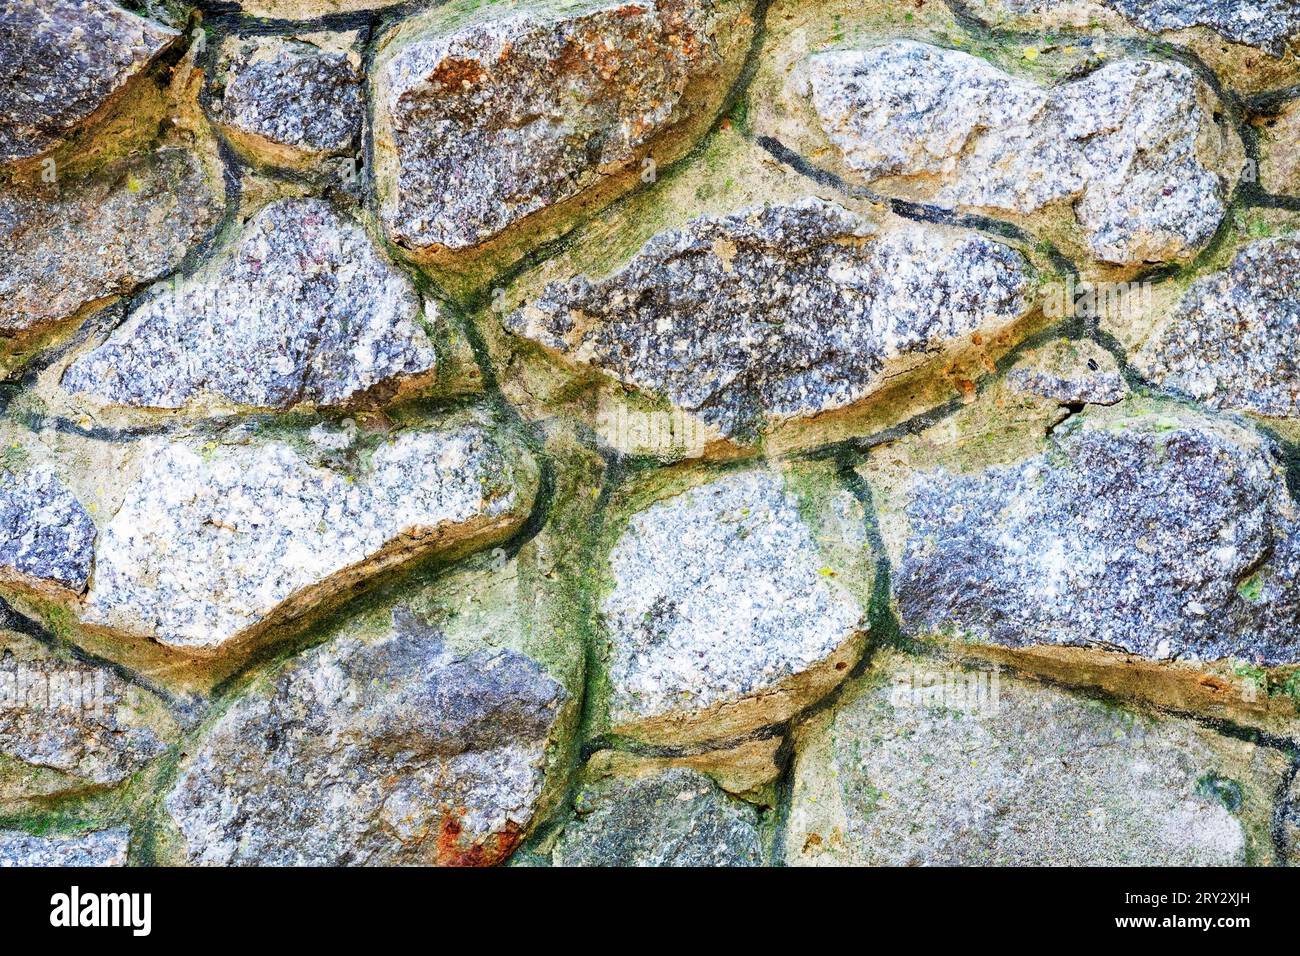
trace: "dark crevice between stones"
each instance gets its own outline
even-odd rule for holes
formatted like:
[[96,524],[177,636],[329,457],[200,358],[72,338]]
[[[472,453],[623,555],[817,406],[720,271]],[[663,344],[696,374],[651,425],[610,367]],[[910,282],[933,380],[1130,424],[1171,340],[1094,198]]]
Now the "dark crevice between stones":
[[379,19],[400,19],[445,5],[449,0],[415,0],[384,6],[377,3],[374,7],[350,12],[329,13],[313,18],[297,19],[260,17],[244,12],[238,0],[190,0],[203,13],[208,24],[220,24],[242,34],[274,35],[307,32],[344,32],[371,25]]
[[1274,797],[1274,810],[1271,825],[1271,836],[1277,865],[1291,865],[1300,864],[1300,845],[1293,844],[1286,831],[1292,826],[1300,827],[1300,806],[1293,806],[1290,801],[1291,789],[1300,775],[1300,752],[1292,752],[1292,767],[1280,783]]

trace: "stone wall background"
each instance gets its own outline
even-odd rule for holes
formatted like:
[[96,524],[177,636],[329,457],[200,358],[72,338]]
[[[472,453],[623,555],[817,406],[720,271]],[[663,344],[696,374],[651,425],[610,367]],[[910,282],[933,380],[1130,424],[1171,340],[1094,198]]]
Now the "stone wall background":
[[1300,858],[1300,178],[1300,6],[1288,0],[870,0],[561,0],[456,2],[4,0],[0,12],[0,856],[2,864],[1287,864]]

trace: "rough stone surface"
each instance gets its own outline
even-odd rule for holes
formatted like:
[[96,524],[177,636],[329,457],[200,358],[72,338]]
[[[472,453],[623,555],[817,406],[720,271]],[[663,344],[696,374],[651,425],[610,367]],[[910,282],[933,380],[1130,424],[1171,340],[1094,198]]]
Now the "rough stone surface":
[[1053,203],[1071,203],[1092,255],[1103,261],[1123,264],[1189,258],[1209,242],[1225,212],[1229,193],[1245,160],[1238,139],[1215,121],[1219,107],[1211,90],[1185,65],[1169,62],[1128,60],[1110,64],[1079,80],[1048,89],[1006,73],[971,55],[902,39],[871,50],[826,52],[810,58],[807,73],[813,103],[827,136],[842,150],[846,164],[870,182],[885,177],[932,177],[936,202],[962,207],[1028,215]]
[[130,832],[123,828],[95,832],[77,837],[53,836],[35,836],[19,831],[0,831],[0,867],[105,867],[125,865]]
[[955,233],[910,225],[873,237],[870,224],[834,204],[810,197],[795,204],[752,209],[724,217],[700,217],[681,229],[657,234],[619,273],[595,283],[584,277],[549,285],[537,301],[506,316],[506,328],[580,364],[590,364],[621,381],[662,396],[729,435],[746,435],[761,422],[809,416],[854,404],[881,388],[891,376],[929,360],[929,354],[975,333],[991,333],[1010,325],[1030,310],[1031,292],[1024,259],[1017,251],[976,233]]
[[1008,373],[1007,380],[1013,389],[1052,400],[1065,405],[1094,404],[1107,405],[1117,403],[1129,393],[1129,387],[1124,380],[1113,355],[1090,340],[1059,340],[1038,350],[1020,362]]
[[360,133],[364,109],[360,74],[345,52],[325,50],[308,43],[277,38],[238,44],[227,61],[223,90],[211,105],[212,116],[240,142],[270,159],[306,159],[349,151]]
[[338,213],[324,199],[280,200],[260,210],[231,249],[210,270],[173,287],[163,286],[145,296],[105,343],[69,366],[62,387],[108,403],[169,409],[210,402],[260,408],[285,408],[301,403],[326,406],[344,404],[373,390],[395,392],[408,380],[423,381],[434,371],[434,349],[421,324],[421,302],[412,281],[381,256],[361,227]]
[[179,34],[167,28],[126,11],[108,0],[7,0],[0,9],[0,163],[39,155],[58,143],[123,90]]
[[1298,659],[1300,524],[1272,446],[1244,428],[1184,412],[1093,420],[1090,414],[1056,429],[1047,452],[1022,463],[963,476],[935,472],[918,479],[904,509],[909,530],[894,580],[901,623],[907,633],[951,633],[971,640],[1019,647],[1038,643],[1103,646],[1156,658],[1215,659],[1232,656],[1270,665]]
[[1260,186],[1267,192],[1294,196],[1300,194],[1300,151],[1295,147],[1300,140],[1300,99],[1295,99],[1281,107],[1275,115],[1261,120],[1260,156],[1258,174]]
[[30,639],[0,630],[0,805],[119,784],[163,753],[174,738],[175,725],[152,694],[125,681],[120,674],[106,667],[55,656]]
[[1135,359],[1135,366],[1154,381],[1187,394],[1213,407],[1249,411],[1271,416],[1300,416],[1300,239],[1294,236],[1251,242],[1239,251],[1228,268],[1193,282],[1173,315]]
[[560,866],[629,866],[646,867],[759,866],[763,861],[759,814],[753,806],[726,796],[709,777],[691,770],[675,768],[635,779],[609,778],[583,788],[576,797],[576,818],[568,824],[553,853],[553,862]]
[[91,569],[96,532],[93,523],[83,507],[49,470],[33,469],[20,474],[0,469],[0,578],[16,579],[20,583],[40,586],[47,583],[78,592],[85,590]]
[[240,699],[215,722],[195,752],[183,762],[164,805],[181,834],[185,861],[204,864],[300,865],[491,864],[504,860],[525,833],[541,790],[544,750],[565,691],[532,660],[513,650],[479,650],[465,655],[448,652],[436,631],[397,617],[391,633],[373,643],[345,637],[292,661],[264,687]]
[[288,443],[275,441],[246,445],[197,446],[150,438],[142,451],[139,474],[98,539],[95,575],[83,609],[86,621],[196,652],[213,652],[272,618],[288,617],[388,567],[430,551],[503,537],[526,517],[536,488],[535,467],[521,451],[504,447],[479,424],[401,432],[374,449],[355,476],[315,464]]
[[778,475],[751,471],[723,478],[657,503],[632,516],[608,558],[613,587],[600,608],[610,638],[610,721],[616,733],[675,741],[743,732],[790,716],[838,683],[861,649],[855,642],[864,626],[862,609],[840,584],[827,575],[813,538]]
[[0,194],[0,336],[17,334],[71,317],[86,304],[125,292],[170,272],[210,231],[222,214],[220,188],[209,180],[196,155],[179,148],[163,148],[154,153],[113,164],[91,180],[67,185],[57,193],[14,189]]
[[955,679],[946,686],[926,668],[893,657],[878,681],[799,734],[786,862],[800,864],[909,865],[1234,865],[1271,860],[1270,804],[1288,766],[1284,754],[1211,733],[1189,721],[1151,718],[1044,686],[986,677],[980,703]]
[[377,155],[385,221],[393,241],[408,248],[457,250],[480,245],[526,217],[578,194],[611,173],[638,159],[659,134],[717,106],[694,102],[691,86],[723,69],[719,46],[728,42],[745,4],[704,0],[647,0],[635,3],[588,4],[571,16],[524,11],[474,23],[448,34],[418,36],[400,45],[379,70]]

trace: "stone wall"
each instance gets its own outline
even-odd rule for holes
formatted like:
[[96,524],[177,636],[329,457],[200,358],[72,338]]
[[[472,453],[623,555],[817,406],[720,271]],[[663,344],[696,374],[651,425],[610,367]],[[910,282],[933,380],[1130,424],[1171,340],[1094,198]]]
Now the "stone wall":
[[1300,10],[1294,0],[491,0],[247,0],[243,2],[8,0],[0,11],[0,864],[1282,864],[1300,861]]

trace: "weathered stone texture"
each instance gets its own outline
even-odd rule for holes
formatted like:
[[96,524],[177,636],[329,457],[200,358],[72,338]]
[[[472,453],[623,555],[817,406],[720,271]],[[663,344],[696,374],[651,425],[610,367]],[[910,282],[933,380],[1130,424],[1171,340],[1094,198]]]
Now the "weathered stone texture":
[[967,475],[932,473],[918,476],[903,509],[908,529],[894,581],[901,624],[908,634],[940,633],[1004,645],[1061,644],[1100,646],[1151,657],[1211,660],[1231,656],[1266,664],[1288,663],[1300,657],[1297,638],[1300,610],[1300,523],[1274,448],[1245,428],[1187,412],[1093,419],[1090,414],[1057,429],[1047,452],[1022,463]]
[[1300,416],[1300,239],[1294,236],[1251,242],[1238,252],[1227,269],[1201,278],[1192,284],[1174,313],[1135,358],[1137,368],[1153,380],[1214,407],[1254,412],[1270,416]]
[[35,468],[19,474],[0,469],[0,578],[9,578],[20,584],[40,588],[48,584],[79,593],[85,589],[91,570],[96,532],[93,523],[83,507],[49,470]]
[[979,334],[1000,331],[1029,313],[1033,302],[1026,262],[1019,252],[981,235],[909,225],[876,235],[870,223],[834,204],[810,197],[795,204],[751,209],[724,217],[700,217],[683,228],[656,235],[619,273],[595,282],[582,277],[549,285],[538,300],[506,316],[506,327],[578,364],[590,364],[611,377],[667,399],[729,435],[747,435],[764,422],[811,416],[861,402],[897,375],[930,360],[930,354]]
[[89,303],[124,293],[170,272],[216,225],[222,210],[222,186],[210,178],[197,155],[180,148],[168,148],[112,164],[90,179],[66,183],[60,190],[14,189],[0,193],[0,335],[15,335],[69,318]]
[[18,831],[0,831],[0,867],[98,867],[121,866],[126,865],[129,833],[123,828],[95,832],[78,837],[58,836],[36,836]]
[[1130,391],[1112,354],[1090,340],[1059,340],[1033,352],[1020,361],[1007,375],[1007,381],[1015,390],[1053,400],[1065,405],[1094,404],[1110,405],[1121,401]]
[[0,9],[0,163],[27,158],[45,153],[119,94],[178,36],[177,32],[128,12],[109,0],[7,0]]
[[886,177],[927,177],[933,200],[951,206],[1027,215],[1053,204],[1070,203],[1094,258],[1120,264],[1188,259],[1208,243],[1227,209],[1227,198],[1245,159],[1239,139],[1216,118],[1222,110],[1210,88],[1182,63],[1128,59],[1105,66],[1084,78],[1049,89],[1005,73],[970,54],[903,40],[870,50],[824,52],[811,57],[806,70],[812,101],[826,133],[842,152],[847,165],[869,182]]
[[[663,134],[690,122],[706,121],[720,103],[725,50],[742,48],[747,4],[733,0],[649,0],[637,3],[587,3],[571,14],[521,10],[444,32],[433,27],[396,41],[376,70],[377,160],[384,221],[394,242],[422,253],[477,247],[535,213],[572,198],[639,159]],[[700,84],[717,86],[711,95],[696,95]]]
[[632,779],[608,778],[585,786],[575,800],[576,817],[567,825],[552,855],[553,864],[560,866],[626,866],[649,867],[757,866],[763,863],[760,817],[755,807],[725,795],[709,777],[691,770],[676,768]]
[[1006,676],[972,675],[890,655],[871,682],[846,699],[833,715],[823,715],[799,732],[786,863],[820,865],[1237,865],[1272,861],[1270,804],[1289,767],[1284,753],[1215,734],[1189,721],[1151,717]]
[[615,732],[662,742],[684,742],[735,735],[786,719],[837,685],[861,652],[864,613],[852,596],[828,574],[808,528],[803,524],[795,501],[776,474],[753,472],[723,478],[657,503],[633,516],[608,557],[612,589],[600,607],[610,640],[610,722]]
[[196,750],[182,764],[164,806],[181,835],[185,862],[230,865],[484,865],[500,862],[514,849],[529,825],[542,785],[544,751],[565,690],[531,659],[513,650],[480,650],[466,654],[450,653],[434,630],[398,616],[390,634],[368,642],[347,636],[292,661],[268,682],[233,704],[211,727]]
[[501,539],[526,518],[536,489],[536,469],[528,455],[493,438],[482,425],[473,424],[400,432],[374,449],[355,476],[315,464],[289,444],[281,442],[206,446],[149,439],[141,453],[138,476],[98,540],[95,575],[83,609],[85,621],[193,652],[210,653],[235,642],[271,619],[293,617],[386,569],[422,554]]
[[144,297],[104,344],[72,363],[63,379],[63,388],[109,404],[171,409],[208,404],[280,409],[303,403],[324,406],[345,404],[369,394],[391,394],[429,381],[435,367],[435,351],[421,323],[422,304],[412,281],[380,254],[363,229],[321,199],[275,201],[254,216],[232,248],[203,273],[174,285],[159,286]]

